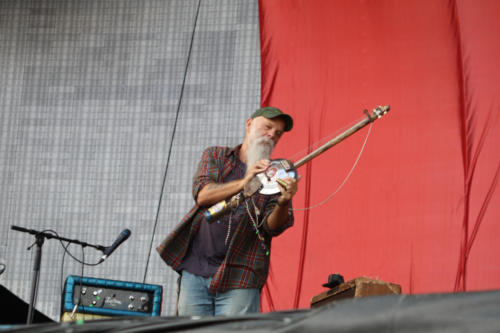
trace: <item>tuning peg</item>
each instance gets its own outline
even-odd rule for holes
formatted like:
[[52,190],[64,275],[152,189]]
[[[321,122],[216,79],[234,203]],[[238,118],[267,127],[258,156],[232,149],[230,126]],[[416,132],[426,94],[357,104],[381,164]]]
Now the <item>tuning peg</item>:
[[384,115],[390,110],[390,106],[388,105],[384,106],[379,106],[374,110],[378,117],[379,118],[380,118]]

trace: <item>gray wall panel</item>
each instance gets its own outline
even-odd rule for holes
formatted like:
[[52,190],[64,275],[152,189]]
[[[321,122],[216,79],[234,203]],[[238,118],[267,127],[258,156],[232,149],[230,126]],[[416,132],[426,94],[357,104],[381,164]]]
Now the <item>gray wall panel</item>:
[[[161,1],[71,0],[57,1],[2,0],[0,4],[0,185],[0,262],[8,266],[0,278],[1,283],[28,302],[30,292],[34,251],[25,251],[34,240],[33,236],[9,230],[11,225],[41,230],[52,229],[64,237],[77,239],[95,244],[110,245],[124,227],[132,230],[132,237],[101,265],[84,269],[85,276],[143,282],[150,255],[145,282],[164,285],[163,315],[172,315],[174,310],[176,274],[161,261],[154,248],[173,228],[192,205],[191,179],[203,149],[209,145],[235,145],[242,140],[245,120],[258,105],[260,98],[260,65],[257,0],[202,0],[183,98],[177,123],[158,222],[155,230],[155,219],[177,111],[198,1],[177,0]],[[60,295],[63,280],[69,274],[81,274],[81,265],[66,255],[57,240],[47,240],[44,245],[37,308],[54,319],[59,317]],[[96,262],[101,254],[90,248],[84,250],[85,262]],[[82,255],[81,248],[73,245],[68,248],[79,259]]]

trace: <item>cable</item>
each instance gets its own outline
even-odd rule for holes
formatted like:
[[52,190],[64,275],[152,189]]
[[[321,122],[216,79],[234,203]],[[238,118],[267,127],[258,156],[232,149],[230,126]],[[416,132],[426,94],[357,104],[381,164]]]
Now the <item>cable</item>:
[[[82,259],[80,260],[76,260],[81,264],[80,283],[80,291],[78,295],[78,299],[75,305],[71,314],[71,318],[73,318],[74,314],[81,303],[81,291],[83,288],[83,283],[82,283],[84,276],[84,269],[85,265],[89,265],[85,262],[85,255],[84,250],[85,246],[81,246],[82,256],[81,254]],[[68,242],[66,245],[63,245],[62,240],[61,243],[65,251],[64,252],[61,265],[61,273],[60,277],[61,283],[61,297],[64,297],[65,288],[64,287],[63,279],[64,263],[64,259],[67,252],[72,258],[74,258],[67,249],[71,243]],[[100,264],[100,262],[96,264],[90,264],[91,265],[95,265]],[[56,231],[54,233],[57,235]],[[62,309],[61,307],[61,311],[62,313]]]
[[77,303],[76,303],[72,313],[72,317],[73,317],[75,312],[78,308],[78,307],[81,303],[82,297],[83,283],[84,273],[84,269],[85,265],[83,264],[85,261],[84,246],[81,247],[82,253],[82,263],[81,267],[80,286],[80,291],[78,294],[78,299]]
[[153,246],[154,237],[158,223],[160,210],[162,202],[164,189],[172,151],[174,139],[176,131],[184,91],[186,82],[189,65],[190,62],[193,44],[198,18],[201,2],[201,0],[198,0],[198,3],[194,22],[190,44],[185,68],[181,90],[177,107],[176,115],[172,132],[168,154],[163,178],[157,210],[154,224],[151,236],[151,240],[144,274],[143,283],[145,283],[152,250]]
[[309,207],[303,208],[293,208],[289,210],[296,211],[303,211],[308,210],[319,207],[320,206],[324,204],[328,201],[335,195],[336,195],[345,184],[351,175],[355,168],[363,152],[369,136],[373,125],[371,122],[366,136],[364,142],[358,155],[353,165],[348,173],[338,188],[325,199],[319,203],[315,205]]
[[[87,263],[77,258],[67,249],[69,245],[69,243],[66,245],[64,244],[62,240],[59,240],[60,243],[63,248],[65,253],[69,255],[71,258],[80,263],[84,265],[91,266],[96,266],[102,263],[102,261],[98,261],[97,263]],[[57,237],[60,237],[56,231],[49,229],[46,229],[38,233],[51,233]],[[34,245],[34,244],[30,246],[30,247]]]
[[61,284],[61,296],[64,292],[64,282],[63,284],[64,276],[64,261],[67,249],[71,243],[68,242],[64,247],[63,245],[64,250],[62,259],[61,264],[60,282]]

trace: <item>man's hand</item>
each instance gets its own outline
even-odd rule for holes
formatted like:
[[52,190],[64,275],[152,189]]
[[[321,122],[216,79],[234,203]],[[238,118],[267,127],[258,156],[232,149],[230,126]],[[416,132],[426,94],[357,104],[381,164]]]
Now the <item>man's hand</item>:
[[267,221],[268,227],[272,230],[276,230],[284,224],[288,218],[288,211],[290,207],[290,202],[292,198],[296,193],[298,189],[298,182],[302,176],[299,175],[297,179],[292,178],[288,178],[282,179],[283,185],[280,184],[281,195],[278,197],[276,206],[270,215]]
[[247,183],[251,181],[255,175],[266,170],[270,164],[270,160],[258,160],[247,172],[244,178],[224,183],[209,183],[200,190],[196,199],[199,206],[210,206],[228,198],[242,191]]
[[258,161],[252,166],[248,169],[247,170],[245,177],[243,179],[243,186],[250,182],[253,177],[262,172],[266,171],[270,164],[269,160],[264,159]]
[[280,188],[281,194],[278,198],[277,201],[278,201],[278,205],[283,206],[288,204],[292,198],[296,193],[298,189],[298,181],[300,178],[300,174],[298,178],[299,179],[291,178],[287,178],[281,179],[281,182],[278,182]]

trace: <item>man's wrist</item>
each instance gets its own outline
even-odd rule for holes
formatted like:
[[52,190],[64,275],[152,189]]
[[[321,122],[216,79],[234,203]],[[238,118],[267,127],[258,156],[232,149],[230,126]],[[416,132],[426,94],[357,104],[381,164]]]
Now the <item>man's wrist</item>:
[[277,201],[277,205],[281,207],[287,207],[289,204],[290,200],[281,200],[281,202],[279,198]]

